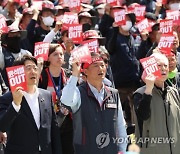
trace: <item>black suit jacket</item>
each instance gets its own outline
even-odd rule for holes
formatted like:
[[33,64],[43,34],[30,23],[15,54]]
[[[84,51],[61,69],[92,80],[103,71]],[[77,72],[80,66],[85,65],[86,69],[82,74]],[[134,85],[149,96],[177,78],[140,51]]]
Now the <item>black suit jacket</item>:
[[50,93],[47,90],[39,89],[39,96],[38,98],[40,110],[40,126],[39,131],[37,127],[30,108],[24,96],[21,104],[21,108],[19,112],[16,112],[13,106],[12,105],[13,98],[12,97],[12,93],[10,92],[0,97],[0,131],[7,132],[8,134],[8,139],[5,154],[34,154],[38,153],[39,149],[40,146],[41,150],[41,154],[61,154],[60,139],[59,131],[57,123],[56,116],[54,111]]

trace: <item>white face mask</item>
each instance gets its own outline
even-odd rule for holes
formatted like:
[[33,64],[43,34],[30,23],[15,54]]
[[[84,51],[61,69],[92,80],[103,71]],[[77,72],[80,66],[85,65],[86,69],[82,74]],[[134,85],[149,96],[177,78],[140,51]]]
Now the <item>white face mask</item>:
[[180,3],[173,3],[169,5],[170,9],[173,10],[180,10]]
[[54,18],[53,18],[50,16],[46,17],[42,17],[43,23],[47,26],[52,26],[52,25],[54,22]]
[[105,13],[105,9],[101,8],[102,9],[97,9],[97,12],[102,15]]
[[126,21],[126,25],[122,25],[121,28],[125,31],[129,31],[130,30],[132,26],[132,22],[130,21]]

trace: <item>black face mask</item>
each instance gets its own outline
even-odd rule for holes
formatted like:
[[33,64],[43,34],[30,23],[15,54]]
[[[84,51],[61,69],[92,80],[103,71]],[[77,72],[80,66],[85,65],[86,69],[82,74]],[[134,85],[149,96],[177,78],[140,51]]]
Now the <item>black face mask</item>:
[[91,29],[91,25],[88,23],[84,24],[82,26],[83,33],[84,32]]
[[7,48],[11,51],[9,52],[15,53],[19,53],[20,51],[20,44],[21,38],[19,37],[7,37]]

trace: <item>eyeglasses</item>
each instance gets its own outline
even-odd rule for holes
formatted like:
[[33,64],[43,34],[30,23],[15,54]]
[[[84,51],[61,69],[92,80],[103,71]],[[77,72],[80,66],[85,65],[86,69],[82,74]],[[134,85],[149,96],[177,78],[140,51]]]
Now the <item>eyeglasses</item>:
[[24,67],[26,71],[31,71],[33,68],[34,71],[38,71],[38,67],[34,65],[28,65]]

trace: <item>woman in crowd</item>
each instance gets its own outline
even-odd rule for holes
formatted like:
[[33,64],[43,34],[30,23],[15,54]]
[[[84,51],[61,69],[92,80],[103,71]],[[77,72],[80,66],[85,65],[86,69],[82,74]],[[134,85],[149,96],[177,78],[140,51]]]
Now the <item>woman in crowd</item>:
[[72,154],[73,152],[73,147],[72,142],[73,134],[72,119],[67,109],[61,106],[60,100],[61,92],[65,84],[67,79],[63,68],[61,67],[64,62],[64,51],[62,47],[58,44],[50,44],[48,60],[49,61],[45,62],[46,68],[42,71],[39,83],[39,87],[45,89],[49,90],[52,94],[52,99],[54,103],[55,108],[57,115],[58,120],[60,129],[60,133],[62,145],[62,148],[63,154]]

